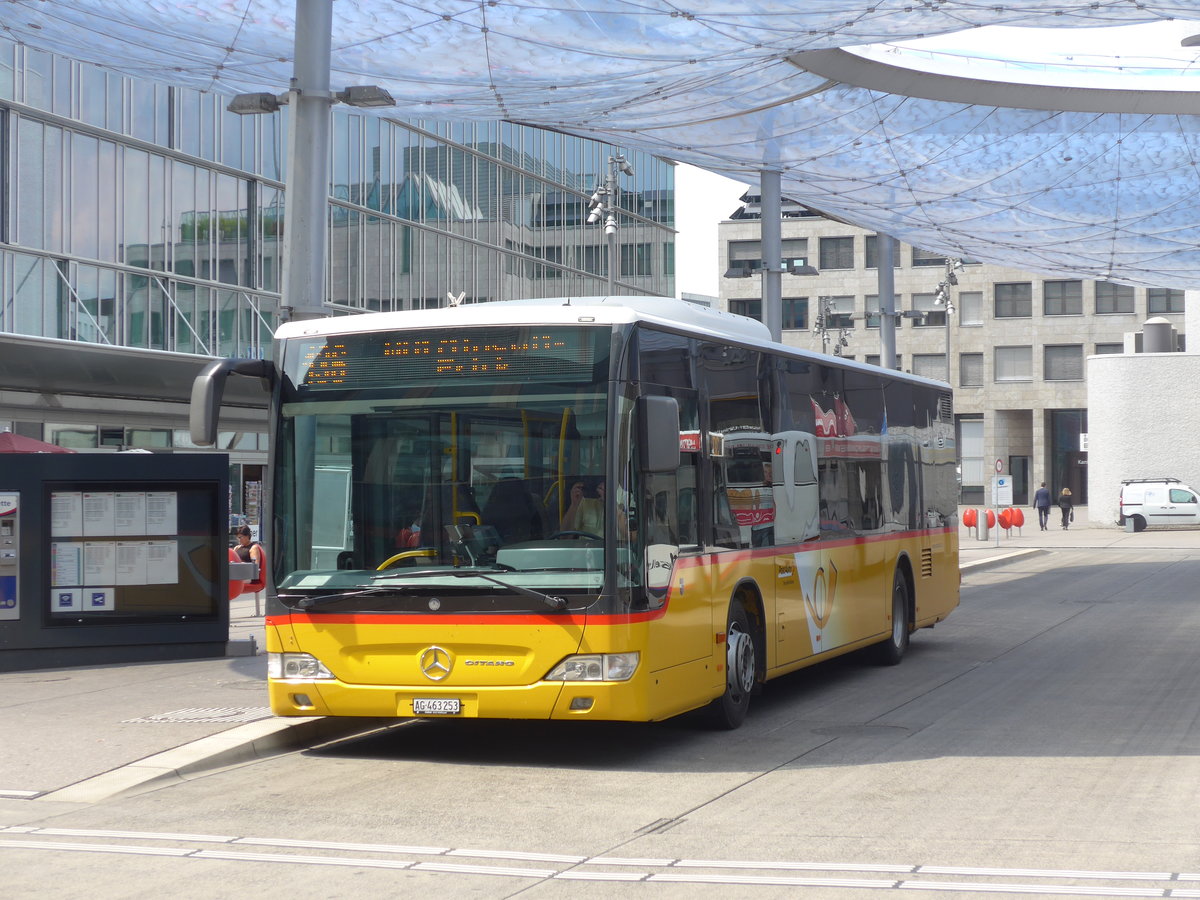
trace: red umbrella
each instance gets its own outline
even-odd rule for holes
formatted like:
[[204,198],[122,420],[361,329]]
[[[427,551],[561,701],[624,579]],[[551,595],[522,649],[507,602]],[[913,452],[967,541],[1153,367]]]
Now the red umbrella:
[[0,453],[74,453],[74,450],[13,433],[5,431],[0,433]]

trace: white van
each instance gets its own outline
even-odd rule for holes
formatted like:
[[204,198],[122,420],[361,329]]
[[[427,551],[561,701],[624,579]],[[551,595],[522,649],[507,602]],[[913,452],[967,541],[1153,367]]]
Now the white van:
[[1135,531],[1141,531],[1151,525],[1200,525],[1200,499],[1195,491],[1176,478],[1160,478],[1132,479],[1123,480],[1120,494],[1118,524],[1125,525],[1128,520],[1132,520]]

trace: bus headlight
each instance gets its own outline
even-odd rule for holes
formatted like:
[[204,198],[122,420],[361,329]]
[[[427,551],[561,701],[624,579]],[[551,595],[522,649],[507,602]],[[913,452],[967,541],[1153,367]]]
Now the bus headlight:
[[641,655],[637,652],[626,653],[579,655],[570,656],[561,662],[546,676],[545,681],[627,681],[634,675]]
[[278,680],[325,680],[334,678],[333,673],[318,659],[308,653],[268,653],[268,678]]

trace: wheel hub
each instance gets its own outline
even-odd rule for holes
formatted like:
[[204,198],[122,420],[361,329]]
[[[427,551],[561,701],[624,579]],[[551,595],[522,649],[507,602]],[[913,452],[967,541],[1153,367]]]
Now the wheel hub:
[[730,689],[736,693],[749,693],[754,686],[755,668],[753,643],[749,635],[739,629],[735,628],[729,632],[727,640],[727,681]]

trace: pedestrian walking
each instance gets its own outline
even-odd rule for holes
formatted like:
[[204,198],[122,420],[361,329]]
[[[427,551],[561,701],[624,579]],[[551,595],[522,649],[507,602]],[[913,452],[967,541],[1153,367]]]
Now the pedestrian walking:
[[1050,493],[1044,481],[1035,493],[1033,506],[1037,509],[1039,520],[1040,530],[1045,531],[1048,527],[1048,522],[1052,503]]
[[1069,524],[1073,521],[1073,506],[1072,493],[1069,488],[1064,487],[1060,493],[1058,500],[1058,504],[1062,514],[1062,527],[1065,531],[1069,528]]

